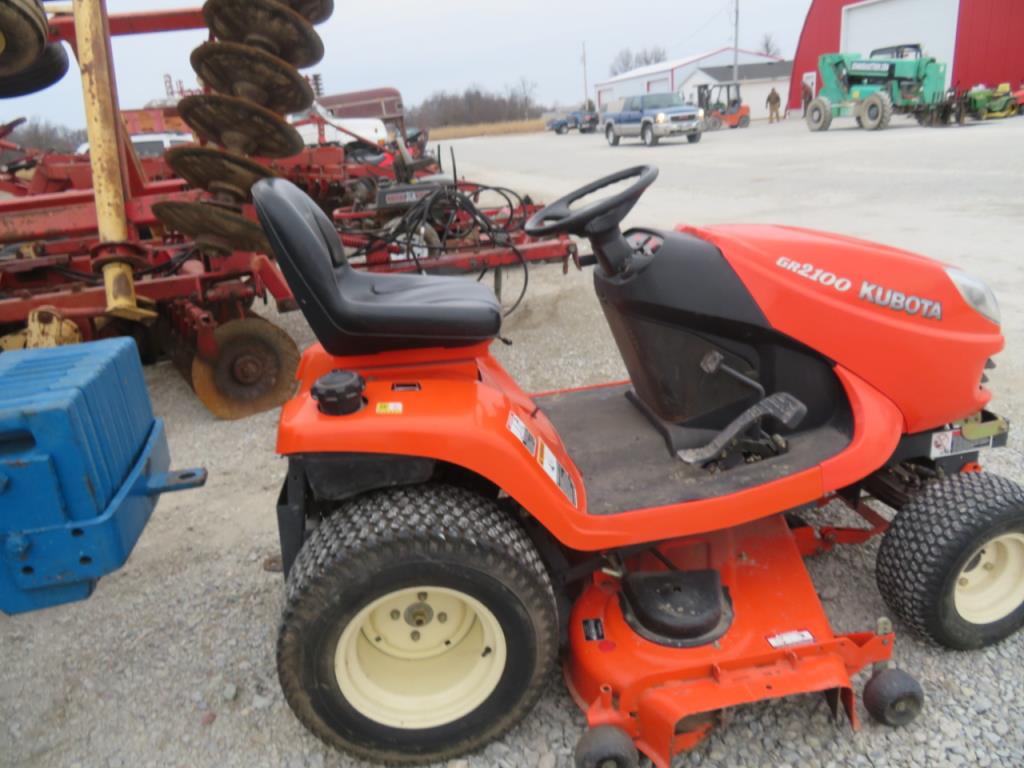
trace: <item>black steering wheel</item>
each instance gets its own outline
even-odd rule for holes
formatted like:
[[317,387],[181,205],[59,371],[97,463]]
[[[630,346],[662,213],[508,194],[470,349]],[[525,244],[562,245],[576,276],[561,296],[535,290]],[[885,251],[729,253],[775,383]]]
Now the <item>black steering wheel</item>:
[[[615,230],[636,203],[645,190],[657,179],[659,171],[655,166],[643,165],[626,169],[609,175],[576,190],[537,211],[524,225],[524,232],[533,237],[540,237],[556,234],[571,234],[582,237],[595,237]],[[571,209],[572,204],[610,185],[635,178],[635,182],[623,191],[575,210]]]

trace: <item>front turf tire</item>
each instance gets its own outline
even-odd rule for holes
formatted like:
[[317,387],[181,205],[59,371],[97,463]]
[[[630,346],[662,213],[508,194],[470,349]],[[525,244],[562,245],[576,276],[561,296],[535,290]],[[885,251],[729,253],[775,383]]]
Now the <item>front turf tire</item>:
[[[439,762],[474,750],[499,737],[529,713],[550,680],[558,649],[558,627],[554,597],[547,572],[527,534],[492,500],[456,486],[421,485],[370,493],[347,502],[315,530],[303,546],[290,573],[277,653],[279,677],[286,699],[300,721],[328,745],[364,759],[391,764]],[[466,608],[464,623],[441,600],[460,600]],[[440,670],[440,682],[422,684]],[[465,693],[482,690],[479,703]]]
[[702,137],[702,131],[697,131],[692,133],[687,134],[687,139],[688,143],[693,144],[700,142]]
[[917,633],[941,645],[958,650],[978,649],[1001,641],[1024,626],[1024,488],[1004,478],[986,473],[968,473],[951,476],[930,484],[912,498],[897,515],[881,543],[876,564],[876,580],[883,598],[895,614]]
[[605,135],[607,143],[611,146],[614,147],[619,145],[620,138],[612,125],[608,125],[605,130]]
[[645,124],[642,129],[641,136],[642,143],[646,146],[651,147],[656,146],[659,142],[659,137],[655,135],[652,124]]

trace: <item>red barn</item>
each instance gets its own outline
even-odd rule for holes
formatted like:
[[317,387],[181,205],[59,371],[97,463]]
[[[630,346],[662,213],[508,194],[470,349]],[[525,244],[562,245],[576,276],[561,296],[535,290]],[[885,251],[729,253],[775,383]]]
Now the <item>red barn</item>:
[[928,55],[949,64],[950,85],[965,89],[980,83],[992,86],[1008,81],[1015,89],[1024,79],[1024,0],[812,0],[796,51],[789,90],[791,108],[799,108],[802,81],[808,81],[817,92],[817,62],[820,54],[843,51],[867,54],[873,49],[900,44],[921,43]]

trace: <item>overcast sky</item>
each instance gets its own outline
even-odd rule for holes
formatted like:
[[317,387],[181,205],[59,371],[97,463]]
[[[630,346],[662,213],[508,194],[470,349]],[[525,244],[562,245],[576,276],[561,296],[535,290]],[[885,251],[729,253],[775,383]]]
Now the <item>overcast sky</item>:
[[[324,60],[309,71],[321,73],[328,93],[391,85],[400,88],[408,104],[415,104],[436,90],[459,90],[473,83],[498,92],[526,77],[537,84],[535,96],[542,104],[579,102],[583,94],[582,43],[586,42],[590,86],[607,77],[610,62],[619,49],[663,46],[673,59],[732,44],[732,0],[508,0],[392,0],[386,3],[337,0],[333,17],[318,28],[327,48]],[[189,52],[206,37],[203,31],[194,31],[115,38],[114,55],[122,108],[135,108],[164,95],[164,73],[193,86],[196,80],[188,62]],[[810,0],[740,0],[740,47],[757,48],[764,33],[771,33],[785,57],[792,58]],[[5,101],[1,122],[18,116],[39,117],[73,127],[84,126],[80,83],[73,70],[60,84],[33,96]],[[111,13],[188,6],[188,1],[107,0]]]

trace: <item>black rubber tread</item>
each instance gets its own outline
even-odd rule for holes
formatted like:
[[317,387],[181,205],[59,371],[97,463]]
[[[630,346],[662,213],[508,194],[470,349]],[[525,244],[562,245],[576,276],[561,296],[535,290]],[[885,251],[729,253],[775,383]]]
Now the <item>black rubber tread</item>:
[[605,136],[607,141],[610,146],[618,146],[620,138],[613,127],[610,125],[605,128]]
[[[813,132],[826,131],[830,126],[832,121],[831,104],[827,98],[820,96],[811,101],[808,105],[805,119],[809,129]],[[813,115],[816,109],[821,109],[821,118],[820,122],[814,122]]]
[[920,714],[924,701],[924,692],[917,680],[902,670],[894,668],[886,668],[871,676],[863,691],[862,699],[866,709],[877,722],[893,727],[901,727],[910,723]]
[[0,49],[0,72],[4,78],[14,77],[30,67],[45,49],[48,36],[48,23],[46,13],[40,0],[5,0],[0,9],[0,32],[5,38],[5,43]]
[[10,98],[28,95],[45,89],[61,80],[69,70],[69,57],[62,43],[56,42],[47,45],[36,60],[15,75],[0,78],[0,98]]
[[[884,91],[877,91],[862,102],[859,126],[867,130],[882,130],[888,127],[893,114],[893,104],[890,95]],[[877,102],[880,112],[877,120],[873,121],[868,117],[868,111],[870,104]]]
[[651,147],[658,145],[659,141],[659,137],[654,132],[653,126],[651,124],[647,124],[642,127],[641,136],[642,143],[646,146]]
[[[418,764],[449,759],[472,751],[501,736],[529,714],[552,678],[559,646],[557,613],[550,579],[537,550],[521,526],[492,500],[460,487],[432,484],[375,491],[351,500],[320,524],[303,546],[289,574],[286,599],[277,646],[279,678],[285,697],[300,721],[326,744],[360,757],[392,764]],[[421,554],[438,561],[465,563],[472,557],[484,567],[477,569],[501,578],[531,612],[536,632],[537,648],[535,674],[518,702],[470,737],[436,752],[412,751],[395,744],[393,750],[370,749],[342,738],[315,713],[287,659],[303,652],[299,636],[344,587],[383,566],[406,562]]]
[[979,648],[1000,641],[1024,625],[1024,605],[1001,621],[988,625],[970,624],[959,617],[953,606],[954,581],[965,563],[987,539],[1004,530],[1017,529],[1024,531],[1024,488],[1000,476],[983,472],[953,475],[927,485],[897,514],[881,543],[876,562],[876,581],[882,597],[897,617],[918,634],[944,646],[961,650]]
[[687,135],[687,141],[692,144],[700,142],[702,137],[702,132],[698,131],[688,134]]

